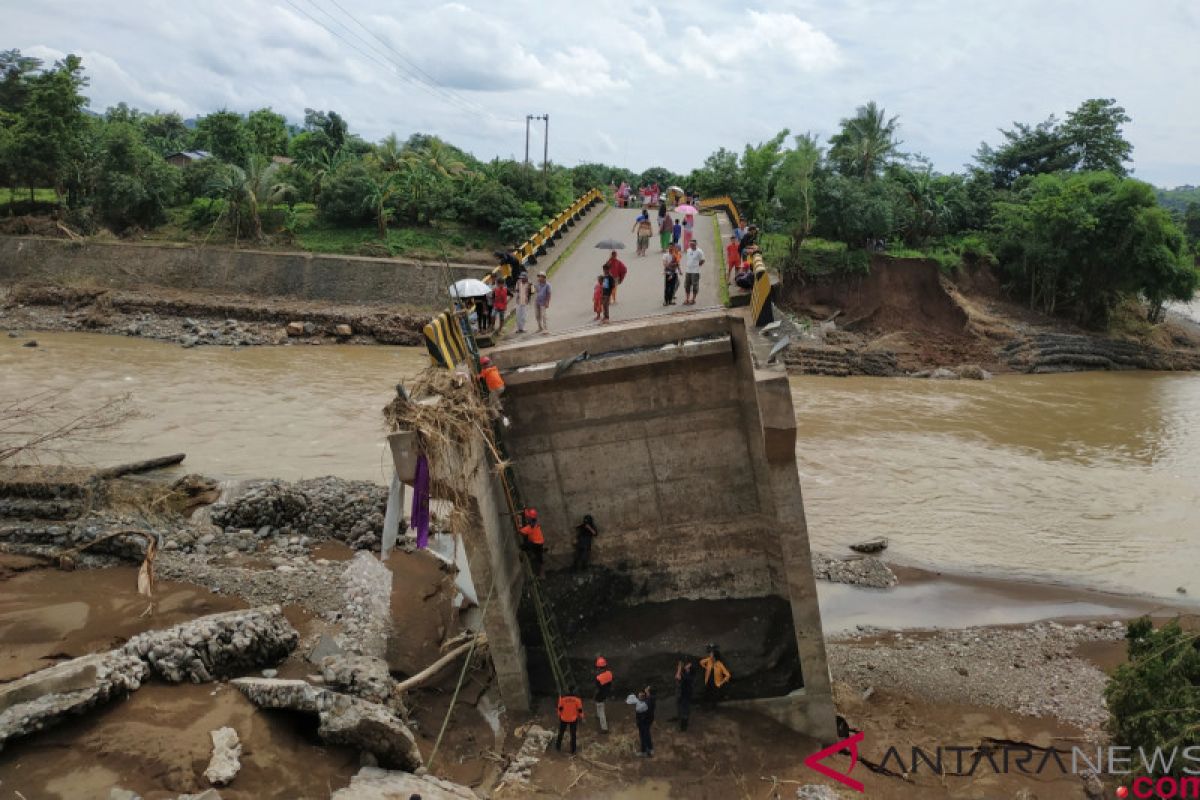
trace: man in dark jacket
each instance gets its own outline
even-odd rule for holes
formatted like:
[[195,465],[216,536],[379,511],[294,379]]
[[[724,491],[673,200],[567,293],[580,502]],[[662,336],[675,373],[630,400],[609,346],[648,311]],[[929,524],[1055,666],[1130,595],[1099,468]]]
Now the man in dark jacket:
[[635,721],[638,729],[640,749],[639,756],[644,757],[653,757],[652,725],[655,717],[656,701],[652,686],[646,686],[637,696],[637,702],[635,706]]
[[686,732],[690,716],[690,706],[692,698],[696,671],[695,664],[691,657],[684,655],[678,663],[675,676],[677,684],[677,715],[680,732]]
[[583,570],[587,568],[590,557],[590,553],[594,537],[598,534],[598,530],[591,515],[585,515],[581,524],[576,528],[577,534],[575,554],[571,570]]

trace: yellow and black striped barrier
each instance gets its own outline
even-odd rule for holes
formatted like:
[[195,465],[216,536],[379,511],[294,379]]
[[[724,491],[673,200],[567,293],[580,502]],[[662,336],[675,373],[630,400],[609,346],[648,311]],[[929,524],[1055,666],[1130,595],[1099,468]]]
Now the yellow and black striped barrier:
[[435,316],[423,329],[427,349],[434,363],[445,368],[452,368],[466,358],[470,352],[462,326],[462,319],[452,309]]
[[711,210],[725,210],[730,221],[736,228],[744,228],[742,219],[738,210],[732,198],[726,195],[712,198],[704,198],[699,201],[698,209],[702,211]]
[[[546,254],[565,233],[572,226],[581,219],[583,213],[597,203],[603,201],[603,196],[599,190],[593,189],[580,197],[509,254],[522,267],[536,265],[538,257]],[[440,314],[424,327],[423,331],[427,348],[434,363],[447,368],[453,368],[472,352],[466,341],[461,317],[452,309]],[[494,286],[512,276],[512,265],[506,261],[498,265],[482,279],[484,283]]]
[[758,328],[773,322],[773,308],[771,300],[772,284],[769,273],[760,254],[755,253],[750,259],[753,266],[754,280],[750,303],[752,323]]

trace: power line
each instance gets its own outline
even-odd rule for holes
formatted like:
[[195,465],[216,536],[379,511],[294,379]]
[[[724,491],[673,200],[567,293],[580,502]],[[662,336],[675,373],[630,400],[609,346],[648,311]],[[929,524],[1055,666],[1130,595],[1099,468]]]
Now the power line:
[[516,123],[520,122],[516,120],[499,118],[483,107],[446,87],[435,77],[423,69],[416,63],[407,57],[376,32],[366,26],[337,0],[329,1],[340,10],[361,29],[369,34],[392,53],[401,61],[423,78],[424,82],[444,93],[447,97],[452,98],[498,121]]
[[[434,96],[446,100],[450,99],[440,95],[435,87],[431,87],[418,80],[390,60],[381,60],[380,53],[373,48],[365,50],[330,27],[291,0],[285,0],[290,6],[315,24],[347,45],[360,55],[391,73],[409,82]],[[454,103],[459,110],[478,116],[480,112]],[[319,10],[326,14],[313,0],[308,0]],[[349,32],[353,33],[343,25],[342,27]]]

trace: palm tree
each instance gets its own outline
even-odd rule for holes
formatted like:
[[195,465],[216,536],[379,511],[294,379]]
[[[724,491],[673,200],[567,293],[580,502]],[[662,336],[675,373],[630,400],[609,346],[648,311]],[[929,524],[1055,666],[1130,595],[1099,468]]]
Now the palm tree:
[[387,222],[392,212],[387,206],[388,202],[397,191],[400,177],[398,172],[379,174],[373,174],[369,176],[366,194],[363,199],[363,208],[370,210],[375,214],[378,228],[378,233],[381,240],[387,240]]
[[228,164],[213,177],[208,186],[209,194],[225,199],[226,207],[222,214],[228,214],[236,245],[244,206],[249,216],[255,239],[262,239],[263,235],[260,209],[265,207],[268,211],[275,204],[282,201],[288,193],[296,191],[292,186],[275,180],[279,165],[263,157],[255,155],[251,158],[247,170],[236,165]]
[[375,149],[375,156],[381,168],[386,172],[394,172],[399,169],[404,158],[403,147],[395,133],[391,133],[381,141]]
[[245,172],[244,192],[249,210],[255,238],[262,239],[263,235],[260,208],[264,208],[269,211],[275,204],[284,200],[288,194],[295,191],[292,185],[275,180],[280,165],[262,156],[255,155],[250,158],[249,169]]
[[866,181],[875,177],[890,156],[896,155],[900,141],[895,138],[898,127],[898,116],[887,118],[884,109],[879,107],[873,100],[857,108],[855,116],[841,121],[841,131],[830,138],[830,157],[843,175],[860,177]]
[[342,149],[332,150],[321,149],[303,159],[302,163],[314,175],[313,196],[320,195],[322,180],[333,173],[346,162],[350,160],[350,156]]

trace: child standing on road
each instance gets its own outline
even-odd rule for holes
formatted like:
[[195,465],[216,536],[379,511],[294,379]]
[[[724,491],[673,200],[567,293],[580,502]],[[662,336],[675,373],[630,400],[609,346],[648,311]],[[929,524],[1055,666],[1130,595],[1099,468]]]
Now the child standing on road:
[[593,299],[594,321],[599,321],[601,317],[602,305],[603,287],[604,275],[599,275],[593,293]]

